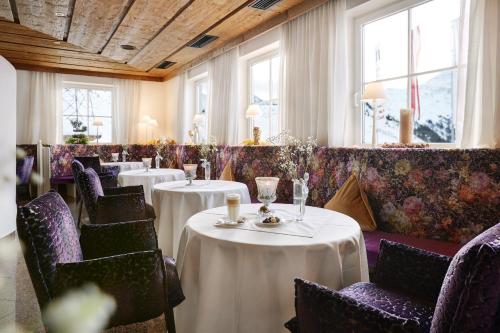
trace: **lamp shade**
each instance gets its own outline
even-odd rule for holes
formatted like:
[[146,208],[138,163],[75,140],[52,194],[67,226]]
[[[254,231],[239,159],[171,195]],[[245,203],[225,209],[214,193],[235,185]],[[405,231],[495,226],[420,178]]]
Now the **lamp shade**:
[[151,119],[149,123],[150,126],[154,127],[158,127],[158,121],[155,119]]
[[95,117],[93,123],[92,122],[93,126],[94,126],[98,127],[103,126],[103,119],[98,117]]
[[196,125],[201,126],[204,122],[205,118],[204,120],[204,115],[200,113],[199,113],[195,114],[195,115],[193,119],[193,124]]
[[386,99],[386,97],[385,90],[383,84],[379,82],[373,82],[366,85],[363,94],[361,98],[361,101],[384,100]]
[[255,104],[253,104],[249,106],[246,111],[246,118],[250,118],[258,116],[261,114],[261,110],[259,106]]

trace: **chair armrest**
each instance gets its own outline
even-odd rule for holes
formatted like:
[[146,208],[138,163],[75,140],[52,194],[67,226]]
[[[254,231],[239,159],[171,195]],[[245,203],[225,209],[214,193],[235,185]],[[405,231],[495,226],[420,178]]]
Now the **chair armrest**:
[[399,333],[411,333],[419,332],[418,323],[410,319],[402,318],[358,301],[350,297],[317,284],[297,278],[295,281],[295,299],[296,313],[297,317],[285,324],[293,332],[333,332],[380,333],[384,332]]
[[157,235],[155,231],[153,219],[105,224],[85,224],[81,226],[80,242],[84,258],[86,260],[117,255],[143,251],[158,249]]
[[110,195],[100,196],[97,198],[96,209],[96,218],[95,223],[100,224],[104,224],[120,222],[143,220],[148,218],[145,200],[143,193],[130,193],[132,194]]
[[116,165],[112,165],[108,166],[104,165],[105,166],[101,165],[101,173],[106,174],[111,174],[115,176],[119,176],[118,175],[120,171],[120,167]]
[[144,193],[143,186],[141,185],[137,185],[139,186],[129,186],[121,187],[103,188],[103,193],[104,191],[105,196],[110,195],[131,194]]
[[447,256],[441,255],[398,243],[385,240],[381,240],[374,281],[378,284],[419,296],[435,303],[440,292],[441,287],[452,258]]
[[145,321],[159,316],[165,312],[167,295],[164,264],[163,265],[161,250],[155,250],[122,255],[71,263],[60,263],[56,265],[55,296],[59,296],[70,289],[77,288],[87,283],[94,283],[105,292],[113,296],[117,304],[117,310],[111,319],[109,327]]

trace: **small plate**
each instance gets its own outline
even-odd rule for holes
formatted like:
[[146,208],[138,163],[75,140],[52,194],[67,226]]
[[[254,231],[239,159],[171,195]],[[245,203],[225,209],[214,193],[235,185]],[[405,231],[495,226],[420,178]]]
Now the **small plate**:
[[255,221],[257,222],[254,222],[255,225],[261,227],[271,228],[281,226],[279,225],[283,224],[282,222],[278,223],[266,223]]
[[222,217],[224,218],[219,218],[215,224],[213,224],[217,227],[233,227],[237,226],[246,222],[246,218],[244,217],[239,217],[237,221],[233,221],[229,220],[227,216]]

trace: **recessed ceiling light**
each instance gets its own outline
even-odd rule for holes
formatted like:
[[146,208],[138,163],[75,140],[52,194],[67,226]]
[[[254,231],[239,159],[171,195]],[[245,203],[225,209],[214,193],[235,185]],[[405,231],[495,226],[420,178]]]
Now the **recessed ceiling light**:
[[66,14],[61,12],[57,12],[56,11],[55,16],[60,17],[65,17],[66,15]]
[[121,48],[125,50],[135,50],[136,48],[135,46],[127,44],[124,44],[120,45]]

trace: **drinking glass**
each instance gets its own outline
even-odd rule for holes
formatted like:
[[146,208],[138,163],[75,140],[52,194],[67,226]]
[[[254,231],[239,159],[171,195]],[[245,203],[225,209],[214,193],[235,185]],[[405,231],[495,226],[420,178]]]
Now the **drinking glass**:
[[186,178],[188,181],[187,186],[191,186],[192,185],[192,181],[196,178],[197,164],[184,164],[184,169]]
[[226,203],[228,210],[228,219],[232,222],[234,222],[238,220],[240,213],[240,194],[236,193],[230,193],[226,195]]

